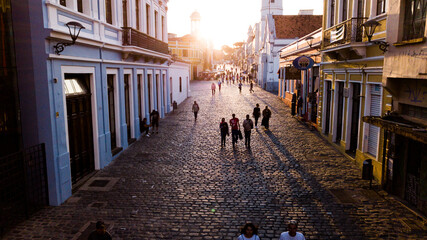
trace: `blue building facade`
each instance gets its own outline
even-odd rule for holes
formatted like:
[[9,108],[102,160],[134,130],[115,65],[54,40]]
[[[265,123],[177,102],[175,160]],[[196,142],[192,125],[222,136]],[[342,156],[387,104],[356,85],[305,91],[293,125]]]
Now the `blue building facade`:
[[[43,22],[45,31],[46,73],[45,79],[48,92],[48,102],[43,103],[49,111],[50,133],[52,145],[50,156],[47,160],[47,168],[49,183],[49,197],[51,205],[59,205],[71,196],[73,187],[96,171],[105,167],[124,149],[141,136],[140,121],[144,118],[150,119],[150,111],[157,110],[162,118],[171,109],[170,98],[171,90],[168,65],[170,58],[168,51],[166,22],[167,1],[137,0],[102,0],[43,0]],[[70,42],[70,32],[66,24],[70,22],[77,22],[83,26],[75,45],[66,46],[59,54],[54,51],[58,43]]]

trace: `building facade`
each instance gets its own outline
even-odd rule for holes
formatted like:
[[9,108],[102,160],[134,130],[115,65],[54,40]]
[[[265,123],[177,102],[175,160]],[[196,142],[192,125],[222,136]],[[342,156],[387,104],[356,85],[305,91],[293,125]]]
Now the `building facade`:
[[[360,167],[365,160],[372,160],[375,180],[381,181],[382,177],[383,159],[382,150],[384,137],[378,126],[361,121],[363,116],[382,116],[391,109],[391,95],[382,85],[384,58],[384,53],[374,41],[388,41],[386,31],[388,13],[387,12],[389,2],[378,0],[324,0],[324,7],[323,31],[321,52],[322,52],[319,111],[318,117],[319,129],[324,137],[350,158],[355,160]],[[365,25],[369,20],[375,20],[379,25],[368,39]]]
[[[107,0],[103,1],[59,0],[44,0],[43,5],[46,46],[46,75],[49,99],[52,140],[54,141],[52,158],[48,159],[49,191],[52,206],[60,204],[70,197],[74,187],[97,170],[105,167],[122,151],[135,141],[140,135],[140,121],[144,118],[149,119],[150,112],[156,108],[162,117],[171,109],[168,63],[171,58],[168,51],[167,22],[167,1],[141,0]],[[75,44],[61,48],[61,43],[70,43],[70,31],[66,25],[71,22],[77,22],[83,26]]]
[[[278,96],[284,101],[284,103],[293,109],[293,113],[298,115],[304,120],[309,122],[315,126],[317,126],[318,100],[319,99],[320,67],[321,58],[319,50],[321,43],[322,30],[320,27],[319,29],[284,47],[280,52],[279,86]],[[314,63],[311,67],[305,70],[299,70],[293,65],[293,61],[302,55],[312,59]],[[301,99],[300,107],[297,106],[297,100]]]
[[201,17],[199,13],[195,10],[190,17],[191,21],[191,34],[188,34],[181,37],[178,37],[174,34],[169,33],[169,46],[171,54],[176,58],[184,60],[185,62],[189,62],[191,65],[190,79],[193,80],[198,79],[202,72],[208,70],[212,70],[213,65],[213,49],[212,44],[205,40],[201,38],[200,33],[200,25]]
[[175,102],[178,104],[182,103],[185,99],[189,97],[190,91],[190,69],[191,64],[180,60],[176,60],[170,65],[169,70],[169,79],[171,88],[170,97],[171,103]]
[[383,156],[382,181],[386,190],[402,199],[412,207],[426,214],[427,210],[427,137],[426,129],[427,123],[427,46],[425,40],[427,36],[426,21],[427,1],[397,0],[389,0],[388,6],[386,30],[387,34],[388,51],[384,55],[384,62],[382,80],[382,84],[392,97],[391,108],[391,113],[381,117],[370,116],[364,118],[365,122],[380,127],[383,136],[385,146],[381,149]]

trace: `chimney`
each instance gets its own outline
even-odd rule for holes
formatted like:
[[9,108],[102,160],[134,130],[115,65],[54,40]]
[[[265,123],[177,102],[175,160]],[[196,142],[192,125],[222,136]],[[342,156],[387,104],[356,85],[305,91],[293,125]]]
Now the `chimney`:
[[301,9],[301,11],[300,9],[298,15],[313,15],[314,10],[312,9],[304,9],[306,10]]

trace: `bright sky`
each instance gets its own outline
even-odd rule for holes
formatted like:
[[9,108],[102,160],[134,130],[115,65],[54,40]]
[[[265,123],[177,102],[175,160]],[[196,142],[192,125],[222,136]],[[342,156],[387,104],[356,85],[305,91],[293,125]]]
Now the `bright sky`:
[[[196,9],[201,15],[201,33],[203,38],[211,39],[216,49],[220,49],[222,45],[228,45],[232,47],[233,43],[246,40],[249,27],[260,21],[261,15],[260,13],[262,0],[169,0],[168,5],[168,32],[177,34],[179,37],[191,33],[191,23],[190,16]],[[321,15],[323,10],[323,0],[283,0],[283,15],[297,15],[300,9],[314,9],[314,15]]]

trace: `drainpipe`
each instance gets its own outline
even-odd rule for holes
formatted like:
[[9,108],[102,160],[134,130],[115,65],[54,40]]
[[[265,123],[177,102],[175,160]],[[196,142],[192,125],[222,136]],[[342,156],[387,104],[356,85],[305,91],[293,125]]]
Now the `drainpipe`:
[[384,190],[385,184],[387,171],[388,170],[388,166],[386,166],[387,161],[386,160],[387,143],[387,139],[390,131],[384,130],[384,137],[383,148],[382,165],[382,166],[381,185]]

